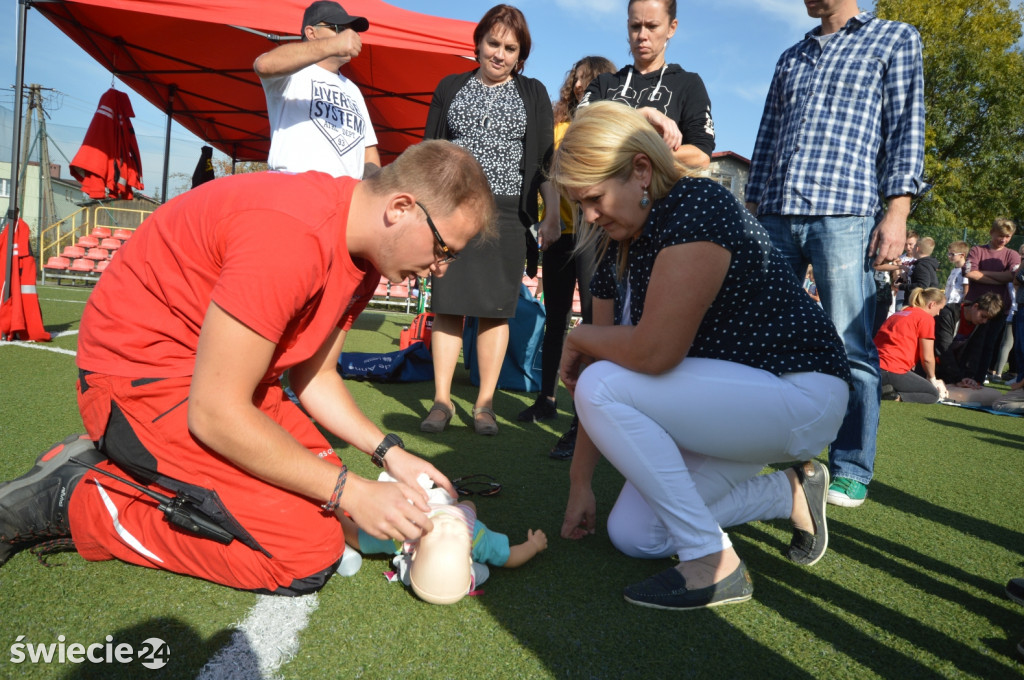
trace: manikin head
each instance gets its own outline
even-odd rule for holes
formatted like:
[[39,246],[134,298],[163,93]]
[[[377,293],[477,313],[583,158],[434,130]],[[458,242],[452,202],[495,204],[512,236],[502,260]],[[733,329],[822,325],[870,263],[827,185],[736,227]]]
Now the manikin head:
[[429,516],[433,523],[433,529],[421,537],[412,556],[409,575],[410,585],[419,598],[433,604],[455,604],[469,592],[472,584],[471,527],[472,518],[466,508],[460,505],[445,505],[433,509]]

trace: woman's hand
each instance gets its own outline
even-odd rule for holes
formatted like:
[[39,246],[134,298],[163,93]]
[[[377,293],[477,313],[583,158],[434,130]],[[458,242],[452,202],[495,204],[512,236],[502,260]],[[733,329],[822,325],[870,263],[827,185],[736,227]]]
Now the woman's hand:
[[683,136],[676,122],[658,110],[650,107],[643,107],[637,110],[652,124],[662,137],[669,149],[675,151],[682,143]]
[[559,375],[565,385],[571,396],[574,396],[577,381],[584,365],[585,356],[575,348],[572,342],[572,335],[580,331],[582,327],[572,331],[567,337],[563,345],[563,349],[559,369]]
[[549,220],[546,218],[539,224],[538,235],[538,243],[541,250],[545,251],[561,237],[561,224],[559,220]]
[[591,486],[587,484],[573,483],[570,488],[570,493],[561,530],[561,537],[569,539],[578,539],[590,534],[594,534],[596,529],[596,501]]

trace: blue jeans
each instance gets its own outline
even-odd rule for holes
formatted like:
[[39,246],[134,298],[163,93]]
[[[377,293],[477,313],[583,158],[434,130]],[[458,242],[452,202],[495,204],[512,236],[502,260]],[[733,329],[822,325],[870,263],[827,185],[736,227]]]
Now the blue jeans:
[[876,288],[867,248],[876,222],[873,217],[849,216],[794,216],[766,215],[758,218],[772,239],[773,244],[793,267],[798,280],[802,281],[808,264],[812,265],[822,307],[834,323],[845,345],[853,378],[853,388],[845,417],[836,439],[828,448],[831,477],[844,477],[867,484],[872,480],[880,406],[880,371],[878,357],[871,332],[874,317]]

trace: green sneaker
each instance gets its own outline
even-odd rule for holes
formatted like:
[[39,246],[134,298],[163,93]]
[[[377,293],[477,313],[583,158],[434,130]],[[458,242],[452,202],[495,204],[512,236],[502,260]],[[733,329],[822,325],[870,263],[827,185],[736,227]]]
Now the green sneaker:
[[846,507],[857,507],[863,504],[867,495],[867,489],[866,485],[860,482],[849,478],[837,477],[828,488],[827,501],[830,504]]

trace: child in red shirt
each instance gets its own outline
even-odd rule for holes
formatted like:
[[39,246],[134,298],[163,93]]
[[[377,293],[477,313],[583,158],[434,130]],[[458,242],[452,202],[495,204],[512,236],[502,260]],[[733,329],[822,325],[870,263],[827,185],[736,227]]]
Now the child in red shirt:
[[875,338],[881,367],[883,399],[892,396],[895,400],[929,404],[937,402],[945,393],[945,386],[935,377],[935,363],[934,346],[935,328],[934,319],[945,305],[944,292],[939,288],[914,289],[911,294],[908,306],[888,318],[882,325]]

